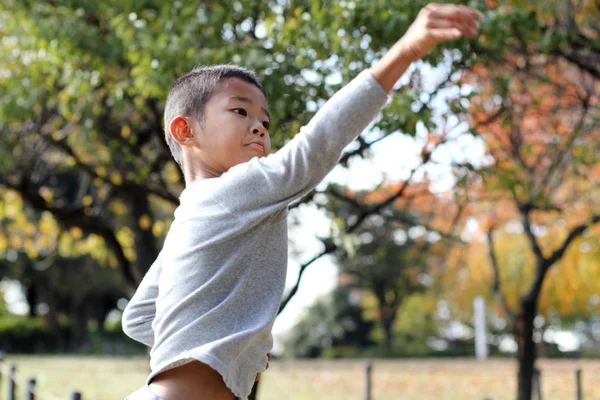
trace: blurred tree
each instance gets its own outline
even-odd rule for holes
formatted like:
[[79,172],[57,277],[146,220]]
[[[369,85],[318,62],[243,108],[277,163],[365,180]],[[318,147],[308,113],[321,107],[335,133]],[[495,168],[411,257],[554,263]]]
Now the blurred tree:
[[[332,185],[326,190],[330,198],[326,207],[334,221],[347,228],[337,234],[334,246],[342,251],[337,251],[341,274],[345,282],[363,290],[365,301],[375,304],[373,318],[378,321],[383,333],[383,346],[387,354],[391,354],[394,346],[393,339],[398,313],[405,299],[429,289],[430,296],[434,297],[441,291],[433,276],[445,268],[446,253],[451,246],[462,246],[463,242],[455,233],[464,210],[464,199],[454,193],[434,194],[430,189],[430,181],[424,180],[420,182],[385,182],[374,190],[354,191]],[[422,309],[413,309],[417,314],[424,310],[431,312],[436,311],[429,300],[421,302]],[[412,341],[414,336],[404,330],[403,335],[405,340]],[[432,325],[423,321],[423,328],[432,333]],[[428,146],[435,139],[433,135],[428,138]],[[421,156],[427,157],[427,146]],[[409,318],[422,318],[412,314]],[[356,225],[360,219],[362,224]]]
[[[591,227],[588,234],[575,240],[564,255],[548,273],[540,293],[538,312],[547,322],[556,317],[566,322],[585,320],[600,311],[594,301],[595,295],[600,292],[600,250],[599,245],[600,227]],[[466,321],[472,318],[472,298],[481,295],[492,301],[494,293],[488,290],[493,286],[495,278],[489,255],[489,249],[485,232],[479,230],[475,237],[465,247],[453,249],[448,258],[448,269],[444,277],[444,298],[451,299],[454,308],[467,312],[460,319]],[[507,308],[511,310],[518,308],[520,296],[526,291],[535,274],[535,260],[524,233],[514,232],[522,229],[513,221],[496,227],[494,231],[494,247],[499,274],[498,279]],[[554,239],[551,235],[545,234],[539,238],[541,244],[549,247]],[[497,310],[505,317],[509,317],[501,307]]]
[[[534,331],[534,337],[540,351],[544,344],[542,334],[547,329],[570,329],[582,321],[591,321],[600,311],[597,298],[600,291],[600,256],[598,245],[599,227],[591,228],[589,234],[574,241],[563,257],[548,273],[541,290],[537,316],[542,317],[537,319]],[[438,298],[446,301],[451,314],[448,319],[460,321],[467,326],[471,326],[473,315],[473,297],[484,296],[488,305],[488,323],[490,329],[497,332],[490,337],[496,346],[505,336],[514,337],[511,317],[506,312],[499,302],[493,301],[496,294],[491,289],[494,285],[494,271],[491,266],[486,232],[479,230],[466,246],[453,248],[447,259],[447,271],[439,278],[443,289]],[[535,260],[524,233],[518,233],[521,229],[516,221],[512,221],[497,227],[494,231],[494,247],[497,258],[499,285],[505,305],[510,311],[518,309],[521,295],[526,291],[535,274]],[[552,236],[547,234],[540,237],[540,241],[546,246],[547,241],[553,241]],[[555,345],[554,341],[549,334],[546,338],[549,345]]]
[[[89,336],[88,323],[93,320],[97,325],[99,330],[103,331],[107,316],[119,299],[127,295],[127,291],[120,278],[112,269],[100,266],[90,255],[65,257],[58,255],[53,255],[32,259],[24,253],[17,253],[13,249],[6,260],[0,260],[0,273],[3,277],[21,282],[31,317],[42,316],[48,321],[48,325],[59,340],[59,345],[65,350],[76,350],[88,344]],[[62,336],[61,321],[65,319],[69,322],[67,336]]]
[[374,323],[364,320],[363,311],[356,298],[353,302],[353,298],[357,293],[351,287],[341,286],[334,290],[330,297],[319,301],[307,309],[304,317],[295,325],[285,343],[285,353],[295,357],[302,357],[315,358],[321,356],[325,352],[339,351],[347,355],[358,354],[370,345],[374,344],[369,338]]
[[[0,205],[0,243],[8,247],[0,261],[0,276],[4,279],[19,282],[23,290],[30,317],[40,315],[47,320],[52,332],[59,340],[59,346],[63,349],[75,349],[88,343],[88,322],[93,319],[102,330],[108,312],[114,309],[118,300],[127,295],[127,288],[120,275],[115,274],[115,269],[105,265],[107,259],[106,252],[95,234],[83,239],[80,228],[73,228],[67,231],[60,229],[48,211],[37,215],[23,205],[20,197],[13,190],[5,190]],[[61,327],[61,320],[68,321],[69,332],[65,332]]]
[[375,296],[377,300],[377,319],[384,333],[384,347],[389,353],[393,348],[393,329],[398,310],[407,297],[425,288],[418,280],[423,268],[421,264],[422,260],[419,256],[420,248],[408,234],[406,227],[386,222],[382,217],[378,218],[373,217],[366,221],[358,233],[362,240],[352,255],[347,253],[339,259],[340,273],[350,286],[367,291]]
[[[567,250],[584,235],[591,234],[590,228],[600,222],[600,169],[600,135],[598,110],[600,106],[600,32],[597,22],[600,16],[597,1],[553,1],[543,2],[508,1],[498,5],[493,2],[480,44],[476,46],[479,55],[478,66],[464,78],[474,86],[477,93],[471,100],[473,120],[477,131],[485,137],[489,155],[489,166],[481,171],[480,186],[475,187],[488,199],[487,218],[480,223],[487,235],[494,290],[510,319],[518,347],[519,368],[518,379],[518,400],[529,400],[532,395],[532,378],[537,354],[534,339],[534,321],[539,309],[542,290],[549,275],[561,263],[568,264]],[[496,229],[510,222],[524,233],[531,256],[508,255],[524,265],[530,262],[533,269],[517,268],[524,278],[518,291],[519,301],[511,303],[501,283],[501,253],[495,243]]]

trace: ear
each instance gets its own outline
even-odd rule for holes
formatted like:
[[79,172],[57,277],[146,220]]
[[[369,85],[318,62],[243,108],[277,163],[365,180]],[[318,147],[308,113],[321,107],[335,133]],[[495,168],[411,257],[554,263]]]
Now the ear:
[[181,145],[189,145],[194,139],[194,135],[191,128],[191,121],[187,118],[183,116],[178,115],[172,119],[169,125],[169,131],[171,135],[176,142]]

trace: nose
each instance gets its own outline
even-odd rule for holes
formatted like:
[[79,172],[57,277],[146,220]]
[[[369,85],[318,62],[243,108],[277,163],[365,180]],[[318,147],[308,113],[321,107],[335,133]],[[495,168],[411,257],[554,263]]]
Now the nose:
[[254,125],[252,129],[252,133],[256,135],[259,135],[261,138],[265,136],[267,132],[267,129],[259,122]]

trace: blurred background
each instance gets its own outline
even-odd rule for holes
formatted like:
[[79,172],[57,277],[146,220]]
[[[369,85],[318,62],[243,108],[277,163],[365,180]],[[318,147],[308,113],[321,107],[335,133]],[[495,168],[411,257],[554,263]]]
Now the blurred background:
[[[594,0],[464,1],[484,13],[478,39],[450,42],[413,65],[397,84],[384,111],[346,150],[336,168],[316,190],[290,210],[290,254],[287,288],[275,327],[275,359],[252,395],[259,399],[542,399],[599,398],[600,348],[600,5]],[[11,381],[20,399],[27,377],[35,377],[37,398],[66,398],[75,389],[86,399],[120,399],[143,384],[148,371],[147,349],[123,335],[120,324],[121,311],[160,250],[185,183],[164,140],[162,112],[173,79],[199,65],[235,63],[256,71],[267,90],[274,148],[283,146],[331,95],[360,72],[370,66],[404,33],[426,1],[221,0],[211,1],[104,0],[4,0],[0,6],[0,348],[4,353],[1,377],[16,365],[12,380],[0,381],[1,396],[10,396]]]

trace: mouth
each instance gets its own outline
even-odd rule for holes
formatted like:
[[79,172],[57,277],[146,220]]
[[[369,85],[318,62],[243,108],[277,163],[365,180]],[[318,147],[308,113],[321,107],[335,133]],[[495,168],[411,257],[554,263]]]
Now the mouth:
[[253,142],[248,145],[248,146],[252,148],[261,152],[262,153],[264,153],[264,145],[258,142]]

